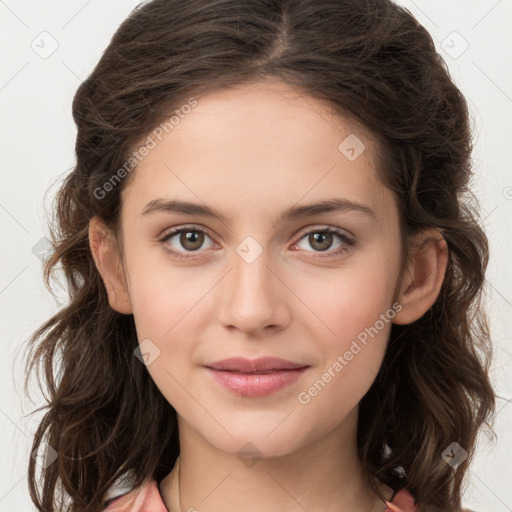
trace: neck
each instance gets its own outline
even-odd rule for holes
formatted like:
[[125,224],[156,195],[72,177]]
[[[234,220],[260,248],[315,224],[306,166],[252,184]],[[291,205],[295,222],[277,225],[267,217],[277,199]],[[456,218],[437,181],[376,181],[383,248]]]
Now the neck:
[[[230,454],[216,449],[185,424],[180,425],[180,456],[172,471],[159,485],[164,503],[170,512],[200,511],[205,512],[232,512],[249,509],[255,512],[313,510],[325,512],[336,512],[358,510],[362,512],[383,512],[386,504],[376,494],[372,485],[364,476],[356,448],[356,427],[357,413],[352,417],[347,417],[345,422],[337,429],[294,452],[276,457],[266,457],[244,462],[235,454]],[[379,491],[390,501],[393,490],[379,483]]]

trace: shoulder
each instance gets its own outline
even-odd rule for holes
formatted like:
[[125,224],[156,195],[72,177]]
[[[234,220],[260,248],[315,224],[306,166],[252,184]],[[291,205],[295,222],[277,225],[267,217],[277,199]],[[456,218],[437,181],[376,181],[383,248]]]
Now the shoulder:
[[150,479],[140,486],[122,494],[106,500],[103,506],[102,512],[145,512],[150,509],[153,512],[169,512],[162,499],[156,479]]

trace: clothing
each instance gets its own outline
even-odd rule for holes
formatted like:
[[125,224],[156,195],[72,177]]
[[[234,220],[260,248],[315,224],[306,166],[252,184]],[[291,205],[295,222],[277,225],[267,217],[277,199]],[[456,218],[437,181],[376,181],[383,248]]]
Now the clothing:
[[[124,494],[110,499],[105,502],[103,512],[170,512],[166,507],[162,499],[159,489],[157,481],[153,479],[137,489],[135,489]],[[387,507],[385,512],[413,512],[417,510],[417,506],[408,491],[402,489],[394,494],[390,502],[386,502]]]

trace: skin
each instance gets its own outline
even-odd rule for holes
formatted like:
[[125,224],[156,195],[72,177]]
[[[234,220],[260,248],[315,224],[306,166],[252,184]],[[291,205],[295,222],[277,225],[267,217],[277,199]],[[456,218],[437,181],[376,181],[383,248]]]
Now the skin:
[[[377,179],[374,165],[377,148],[369,135],[353,121],[333,115],[328,104],[305,95],[274,79],[209,93],[141,160],[122,193],[121,227],[123,244],[119,250],[112,235],[96,216],[90,223],[91,250],[106,285],[111,307],[121,313],[134,315],[139,342],[148,338],[161,352],[147,367],[151,377],[178,414],[180,437],[179,497],[176,477],[178,464],[159,487],[168,510],[235,511],[314,511],[331,512],[343,510],[383,511],[385,507],[363,477],[356,447],[358,404],[377,376],[386,348],[392,321],[383,327],[308,404],[299,403],[298,397],[326,372],[360,334],[398,301],[402,308],[392,322],[406,324],[420,318],[434,303],[443,281],[448,257],[446,244],[439,233],[431,229],[419,235],[425,242],[400,276],[398,207],[393,193]],[[275,356],[311,366],[296,382],[268,396],[256,398],[238,396],[213,381],[204,364],[235,356],[250,358]],[[356,211],[328,212],[276,224],[277,216],[289,207],[340,197],[369,206],[375,218]],[[226,222],[196,215],[160,211],[141,215],[148,202],[159,198],[184,200],[211,206],[227,216]],[[207,232],[198,251],[175,235],[162,244],[158,241],[173,228],[192,225]],[[307,233],[321,233],[329,226],[339,228],[357,242],[351,247],[336,236],[316,246]],[[337,147],[350,134],[355,134],[367,149],[352,162]],[[249,264],[236,250],[248,235],[260,245],[262,253]],[[249,441],[258,451],[256,463],[248,468],[236,455]],[[164,245],[193,257],[184,260],[173,257],[164,250]],[[380,486],[388,500],[392,489]]]

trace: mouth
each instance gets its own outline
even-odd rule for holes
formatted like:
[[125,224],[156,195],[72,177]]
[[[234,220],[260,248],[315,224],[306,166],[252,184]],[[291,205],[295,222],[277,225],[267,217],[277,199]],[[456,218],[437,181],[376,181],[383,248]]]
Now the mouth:
[[264,357],[252,360],[238,357],[226,359],[205,365],[206,366],[213,369],[223,371],[234,371],[242,373],[265,373],[286,370],[292,370],[305,367],[307,365],[290,361],[284,359],[273,357]]
[[275,358],[261,358],[257,360],[250,360],[238,358],[233,358],[204,366],[212,376],[215,381],[237,395],[245,397],[259,397],[271,394],[298,380],[310,366]]

